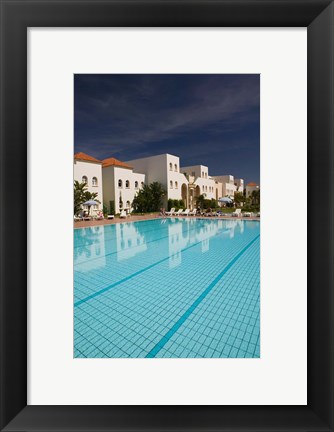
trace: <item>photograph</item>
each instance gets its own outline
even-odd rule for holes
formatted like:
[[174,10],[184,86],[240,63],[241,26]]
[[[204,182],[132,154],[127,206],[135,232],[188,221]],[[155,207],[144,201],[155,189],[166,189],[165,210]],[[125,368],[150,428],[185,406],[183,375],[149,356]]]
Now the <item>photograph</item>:
[[74,74],[74,116],[73,199],[74,205],[73,280],[74,358],[150,358],[161,359],[260,358],[260,92],[261,74]]

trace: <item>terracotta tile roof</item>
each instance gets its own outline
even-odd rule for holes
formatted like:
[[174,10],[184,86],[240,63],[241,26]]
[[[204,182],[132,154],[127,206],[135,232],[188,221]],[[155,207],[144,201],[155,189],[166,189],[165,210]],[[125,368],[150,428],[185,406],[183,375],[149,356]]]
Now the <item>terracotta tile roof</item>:
[[254,187],[255,186],[259,186],[256,184],[257,183],[251,182],[247,184],[247,186]]
[[74,159],[76,160],[80,160],[92,162],[96,162],[101,163],[101,161],[93,157],[82,152],[81,152],[74,154]]
[[102,167],[116,166],[119,167],[133,169],[133,167],[129,165],[114,158],[107,158],[102,161]]

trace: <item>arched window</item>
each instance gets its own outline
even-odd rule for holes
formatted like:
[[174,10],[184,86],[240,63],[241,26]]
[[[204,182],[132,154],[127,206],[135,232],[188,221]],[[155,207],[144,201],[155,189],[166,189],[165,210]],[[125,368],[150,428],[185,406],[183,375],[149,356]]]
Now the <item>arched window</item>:
[[129,208],[131,207],[131,205],[130,201],[127,201],[126,203],[126,207]]
[[175,186],[176,190],[178,187],[178,183],[179,182],[175,181]]
[[122,181],[120,178],[118,181],[118,187],[121,188],[122,188]]
[[202,172],[202,178],[204,178],[204,172]]
[[128,180],[127,179],[125,184],[127,189],[128,188],[130,187],[130,181]]
[[207,178],[207,173],[205,173],[205,178]]
[[173,183],[174,182],[170,181],[170,188],[173,188]]
[[205,190],[207,191],[207,186],[205,186]]
[[82,179],[82,183],[88,184],[88,180],[87,176],[83,176]]
[[177,164],[175,164],[174,167],[175,172],[179,171],[178,170]]
[[141,187],[143,188],[145,184],[144,182],[141,182]]
[[93,177],[92,180],[92,186],[98,186],[98,181],[96,177]]
[[170,171],[172,171],[173,167],[171,162],[169,165]]
[[138,188],[138,181],[135,181],[135,188]]

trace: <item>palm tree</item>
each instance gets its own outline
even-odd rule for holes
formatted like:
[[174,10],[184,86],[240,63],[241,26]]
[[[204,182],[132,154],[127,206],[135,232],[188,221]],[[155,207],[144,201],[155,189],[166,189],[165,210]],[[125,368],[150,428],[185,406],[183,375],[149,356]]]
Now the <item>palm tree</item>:
[[[101,202],[97,199],[98,194],[97,192],[93,192],[85,191],[83,194],[84,199],[83,203],[87,201],[95,201],[99,203]],[[89,204],[88,209],[88,215],[90,212],[90,208],[91,206]]]
[[78,181],[74,181],[74,215],[76,215],[81,209],[81,205],[86,201],[85,197],[85,193],[87,193],[87,187],[86,183],[79,183]]

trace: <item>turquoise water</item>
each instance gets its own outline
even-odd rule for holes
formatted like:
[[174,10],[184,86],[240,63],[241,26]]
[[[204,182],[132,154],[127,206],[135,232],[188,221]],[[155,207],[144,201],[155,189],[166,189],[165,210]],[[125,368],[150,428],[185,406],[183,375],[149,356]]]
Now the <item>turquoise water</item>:
[[197,219],[188,217],[122,223],[74,230],[74,357],[139,358],[218,358],[260,358],[260,221]]

